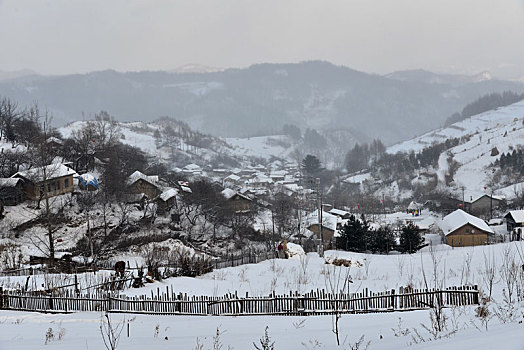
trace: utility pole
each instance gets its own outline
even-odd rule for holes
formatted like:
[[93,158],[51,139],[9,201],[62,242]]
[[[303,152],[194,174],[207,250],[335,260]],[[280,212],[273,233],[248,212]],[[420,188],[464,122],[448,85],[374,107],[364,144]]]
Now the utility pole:
[[323,238],[322,215],[322,197],[320,185],[320,178],[316,178],[317,199],[318,213],[318,223],[320,240],[318,248],[318,252],[320,257],[324,256]]
[[464,203],[464,192],[465,188],[463,185],[461,189],[462,189],[462,210],[465,210]]
[[490,220],[494,219],[493,218],[493,188],[491,188],[490,205]]

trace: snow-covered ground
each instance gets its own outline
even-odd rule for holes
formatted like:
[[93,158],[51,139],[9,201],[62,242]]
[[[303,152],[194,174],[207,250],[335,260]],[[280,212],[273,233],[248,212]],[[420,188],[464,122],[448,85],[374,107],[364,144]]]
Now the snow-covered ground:
[[[128,321],[130,336],[127,338],[127,326],[125,326],[120,339],[118,349],[135,350],[152,349],[213,349],[213,341],[218,327],[220,334],[219,341],[222,345],[221,349],[254,349],[253,341],[260,345],[259,340],[264,334],[265,326],[269,325],[268,334],[275,343],[275,349],[338,349],[331,327],[331,316],[303,317],[272,317],[268,316],[250,317],[200,317],[129,315],[113,314],[111,319],[116,322]],[[341,337],[346,344],[339,349],[348,349],[364,335],[365,343],[370,342],[369,350],[412,349],[429,349],[438,350],[461,349],[487,349],[522,350],[524,346],[524,325],[516,323],[492,325],[487,332],[470,327],[449,338],[414,344],[410,335],[396,337],[392,329],[397,327],[400,319],[404,328],[421,330],[420,322],[428,322],[428,311],[415,311],[415,312],[356,315],[344,315],[340,321]],[[0,350],[51,349],[105,349],[99,327],[101,314],[95,313],[82,313],[63,315],[56,315],[3,311],[0,315]],[[56,338],[45,345],[45,335],[50,327]],[[58,341],[58,335],[62,328],[63,338]],[[197,342],[204,347],[198,348]],[[158,336],[156,331],[158,325]]]
[[280,135],[274,135],[272,136],[265,136],[245,138],[225,138],[226,142],[233,146],[231,153],[241,157],[259,157],[268,160],[275,157],[285,159],[290,159],[290,154],[294,148],[289,146],[294,144],[288,136]]
[[[214,271],[198,278],[178,277],[150,284],[140,289],[127,290],[126,294],[143,294],[159,287],[172,286],[174,291],[202,295],[219,295],[234,291],[241,295],[247,292],[251,295],[265,295],[272,291],[283,293],[296,290],[303,291],[326,287],[326,279],[344,267],[335,267],[325,262],[334,256],[349,259],[353,262],[350,272],[352,277],[351,292],[357,292],[366,287],[376,292],[409,285],[419,288],[424,286],[424,273],[431,282],[436,261],[437,274],[442,276],[447,286],[477,284],[483,293],[487,293],[486,272],[486,261],[491,258],[496,267],[493,291],[493,302],[488,304],[492,316],[486,331],[475,314],[475,306],[447,309],[447,330],[442,334],[454,333],[436,340],[422,325],[430,326],[430,311],[423,311],[343,316],[340,322],[341,338],[347,349],[364,335],[366,341],[371,341],[370,349],[492,349],[496,347],[503,349],[524,349],[524,304],[513,303],[512,318],[495,316],[496,311],[508,307],[504,300],[503,289],[507,290],[501,268],[508,265],[508,256],[520,267],[523,263],[524,241],[496,245],[453,249],[443,245],[435,247],[433,253],[427,248],[412,255],[375,255],[336,251],[327,251],[325,260],[313,253],[292,259],[278,259]],[[124,318],[130,322],[130,338],[124,328],[119,349],[132,349],[155,348],[162,349],[195,349],[198,340],[204,349],[213,349],[212,344],[217,328],[222,332],[220,339],[224,349],[231,345],[234,349],[253,349],[253,343],[262,337],[265,327],[269,327],[269,334],[275,342],[275,349],[336,349],[335,337],[331,330],[331,316],[291,317],[206,317],[133,315],[111,314],[112,320],[119,322]],[[0,316],[0,349],[68,349],[77,347],[93,349],[103,348],[99,327],[101,314],[95,313],[81,313],[66,315],[52,315],[7,311],[1,311]],[[64,335],[61,340],[55,339],[45,346],[45,333],[51,327],[56,339],[62,327]],[[415,339],[423,343],[415,344]]]
[[[436,171],[440,183],[444,183],[444,176],[448,170],[447,156],[449,152],[453,155],[453,159],[460,164],[454,176],[456,187],[465,189],[465,199],[474,200],[480,196],[487,193],[484,187],[490,184],[491,171],[486,171],[493,162],[499,158],[502,153],[507,153],[519,145],[524,145],[524,100],[512,105],[483,113],[469,118],[444,128],[438,129],[415,138],[392,146],[387,149],[387,153],[406,152],[412,151],[417,152],[436,143],[440,143],[452,138],[469,137],[469,140],[442,153],[438,162],[439,167]],[[515,190],[524,190],[524,185],[520,183],[499,189],[495,183],[494,193],[506,196],[508,198],[515,198]],[[490,152],[496,147],[499,153],[493,157]],[[491,187],[487,191],[491,191]]]

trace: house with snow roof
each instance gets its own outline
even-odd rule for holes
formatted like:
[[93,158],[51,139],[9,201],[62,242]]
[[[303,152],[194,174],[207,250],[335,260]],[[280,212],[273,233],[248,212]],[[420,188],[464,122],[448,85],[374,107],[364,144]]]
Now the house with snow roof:
[[191,163],[182,168],[182,172],[188,176],[191,177],[198,177],[202,176],[203,172],[203,170],[199,165],[192,163]]
[[331,214],[339,217],[342,219],[349,219],[351,215],[352,214],[347,211],[344,210],[333,208],[328,212]]
[[243,214],[251,212],[252,199],[246,195],[232,189],[226,188],[221,192],[224,197],[230,205],[231,209],[237,214]]
[[158,210],[162,212],[166,212],[170,210],[172,207],[176,205],[176,198],[178,194],[178,189],[172,188],[173,187],[169,187],[164,189],[162,193],[157,197],[157,206]]
[[13,206],[21,203],[25,200],[24,181],[20,178],[0,178],[0,200],[3,205]]
[[[519,240],[523,238],[524,232],[524,210],[510,210],[504,217],[506,221],[507,229],[510,233],[512,231],[511,240]],[[517,232],[520,228],[520,233]]]
[[159,177],[146,175],[141,172],[137,170],[128,177],[127,182],[128,187],[131,193],[136,194],[145,194],[150,199],[156,198],[158,196],[162,193],[160,184],[159,183]]
[[322,210],[321,219],[319,219],[318,214],[318,209],[309,214],[306,218],[305,223],[305,227],[310,231],[318,238],[320,238],[320,229],[322,229],[323,242],[330,242],[334,239],[337,229],[339,222],[339,218],[336,216]]
[[11,178],[19,178],[24,180],[24,189],[26,197],[32,200],[36,200],[48,198],[64,194],[73,192],[73,176],[77,176],[77,172],[61,163],[56,163],[40,167],[34,168],[24,171],[18,172],[11,176]]
[[242,183],[241,178],[241,177],[235,174],[232,174],[223,179],[223,187],[233,187],[238,186]]
[[484,194],[471,201],[470,208],[472,213],[489,213],[491,209],[497,209],[505,200],[505,196],[500,196],[488,194]]
[[460,209],[458,209],[444,217],[439,224],[439,226],[443,233],[443,239],[445,243],[453,247],[458,247],[482,245],[487,244],[490,236],[494,234],[493,229],[486,224],[483,220],[467,213]]

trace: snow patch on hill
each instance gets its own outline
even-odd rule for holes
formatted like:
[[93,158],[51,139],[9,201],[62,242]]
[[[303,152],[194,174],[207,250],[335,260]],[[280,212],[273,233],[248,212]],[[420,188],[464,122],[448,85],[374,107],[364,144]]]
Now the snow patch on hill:
[[[440,183],[444,184],[444,177],[448,170],[449,165],[447,159],[450,155],[459,165],[454,177],[456,189],[464,187],[466,199],[475,198],[486,193],[485,186],[489,187],[492,172],[491,165],[504,153],[510,152],[516,147],[523,144],[524,138],[524,100],[518,103],[474,116],[445,128],[438,129],[415,138],[392,146],[387,149],[388,153],[393,154],[399,152],[419,152],[432,144],[441,143],[452,138],[463,138],[464,142],[445,151],[440,155],[436,172]],[[500,188],[495,184],[495,194],[501,194],[510,198],[515,197],[515,188],[518,184]],[[498,150],[498,155],[491,155],[494,148]]]

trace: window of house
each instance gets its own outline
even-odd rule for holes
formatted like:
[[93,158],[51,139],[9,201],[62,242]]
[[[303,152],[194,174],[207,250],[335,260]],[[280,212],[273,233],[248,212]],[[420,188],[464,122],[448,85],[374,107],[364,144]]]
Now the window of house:
[[51,192],[51,183],[48,183],[47,186],[47,192]]
[[467,227],[465,230],[466,233],[469,233],[470,231],[469,227],[468,229]]
[[65,188],[68,188],[69,186],[69,179],[65,179],[64,182]]

